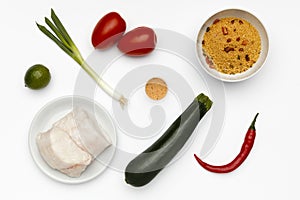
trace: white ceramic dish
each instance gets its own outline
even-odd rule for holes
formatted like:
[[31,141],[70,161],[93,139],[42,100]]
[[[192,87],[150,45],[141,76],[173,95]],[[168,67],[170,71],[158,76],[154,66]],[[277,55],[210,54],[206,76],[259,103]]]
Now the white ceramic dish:
[[[74,184],[82,183],[91,180],[101,174],[106,168],[112,159],[114,154],[117,140],[116,135],[116,130],[112,119],[109,114],[102,106],[91,100],[87,98],[78,96],[68,96],[59,98],[52,101],[47,104],[37,113],[32,122],[29,132],[29,145],[30,151],[34,161],[37,165],[46,175],[55,180],[63,183]],[[107,132],[112,141],[112,145],[96,158],[78,178],[72,178],[52,168],[44,161],[39,152],[36,142],[36,136],[41,132],[43,132],[51,128],[52,124],[71,111],[74,106],[79,106],[91,113],[94,113],[96,118],[98,122]]]
[[[228,82],[235,82],[245,80],[255,75],[262,67],[266,59],[268,54],[269,44],[267,33],[262,23],[252,14],[246,11],[237,9],[228,9],[219,12],[210,17],[202,26],[198,34],[196,47],[199,61],[200,61],[201,65],[206,72],[213,77],[220,80]],[[255,64],[251,68],[244,72],[232,75],[221,73],[216,70],[209,67],[205,60],[205,57],[203,56],[202,43],[203,37],[206,31],[206,28],[213,24],[214,20],[224,18],[226,17],[235,17],[244,19],[251,23],[258,31],[260,33],[261,41],[261,52],[259,58]]]

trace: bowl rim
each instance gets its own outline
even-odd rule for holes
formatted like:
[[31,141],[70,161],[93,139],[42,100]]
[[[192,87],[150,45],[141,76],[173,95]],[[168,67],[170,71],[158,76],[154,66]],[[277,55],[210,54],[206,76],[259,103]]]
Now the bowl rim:
[[[236,8],[227,8],[229,9],[224,9],[216,12],[206,19],[199,30],[197,35],[196,44],[196,52],[198,61],[204,71],[212,77],[218,80],[225,82],[238,82],[249,79],[258,73],[262,68],[266,62],[268,57],[270,43],[269,42],[268,32],[263,24],[260,19],[250,12],[242,9]],[[202,50],[202,45],[198,45],[202,42],[202,38],[201,35],[203,30],[207,27],[207,23],[216,16],[224,12],[240,12],[249,15],[255,19],[261,27],[262,30],[264,34],[266,47],[264,50],[265,52],[265,57],[255,71],[250,74],[246,76],[242,76],[241,78],[231,79],[225,77],[228,76],[236,76],[241,75],[248,71],[248,69],[244,72],[233,75],[226,74],[224,73],[218,72],[219,75],[216,75],[209,71],[205,62],[204,64],[200,58],[200,56],[204,56],[200,54],[200,47]]]

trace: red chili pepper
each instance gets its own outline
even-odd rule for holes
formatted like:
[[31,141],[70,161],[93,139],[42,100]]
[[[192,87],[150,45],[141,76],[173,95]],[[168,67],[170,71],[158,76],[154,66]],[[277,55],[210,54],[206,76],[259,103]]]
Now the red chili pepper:
[[248,130],[245,137],[244,142],[241,149],[240,153],[236,156],[234,160],[229,163],[225,165],[217,166],[211,165],[202,161],[195,153],[194,156],[195,158],[200,165],[207,170],[211,172],[220,173],[227,173],[232,171],[239,167],[245,160],[249,154],[253,146],[256,134],[255,124],[258,113],[257,113]]

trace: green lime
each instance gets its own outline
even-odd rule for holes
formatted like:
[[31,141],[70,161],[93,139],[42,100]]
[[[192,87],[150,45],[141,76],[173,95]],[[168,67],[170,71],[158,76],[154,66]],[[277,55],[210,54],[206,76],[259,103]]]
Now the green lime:
[[40,64],[36,64],[29,68],[26,73],[24,78],[25,84],[25,86],[31,89],[35,89],[35,90],[43,88],[47,86],[51,79],[51,76],[48,68]]

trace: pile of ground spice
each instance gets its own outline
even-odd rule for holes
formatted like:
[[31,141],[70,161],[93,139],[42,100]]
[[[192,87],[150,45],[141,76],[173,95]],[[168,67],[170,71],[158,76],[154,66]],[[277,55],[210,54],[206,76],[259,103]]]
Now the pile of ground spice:
[[145,87],[145,91],[148,97],[154,100],[160,100],[166,96],[168,89],[167,85],[165,81],[159,78],[152,78],[147,82]]

